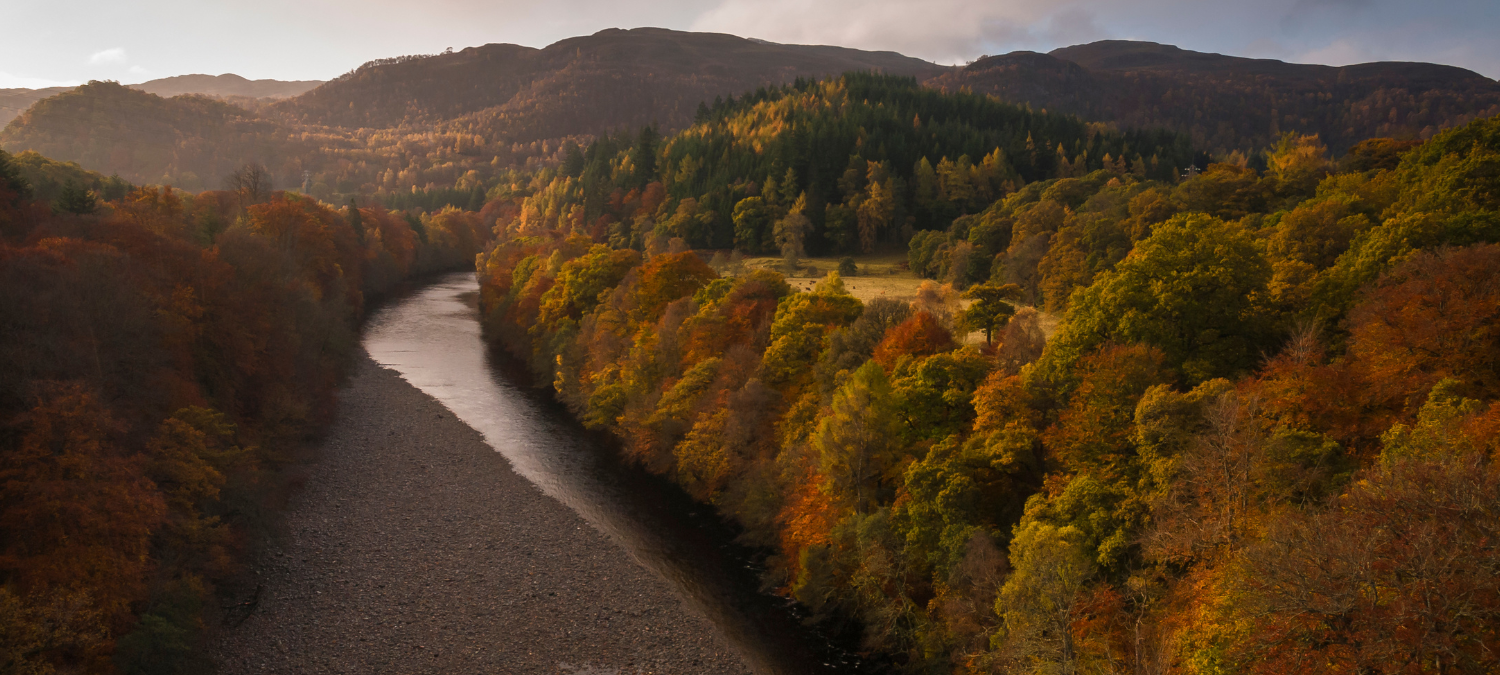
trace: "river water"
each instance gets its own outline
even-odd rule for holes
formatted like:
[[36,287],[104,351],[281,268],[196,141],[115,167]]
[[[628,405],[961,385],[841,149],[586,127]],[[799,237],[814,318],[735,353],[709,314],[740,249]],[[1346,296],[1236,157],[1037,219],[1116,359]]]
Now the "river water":
[[718,626],[757,674],[773,674],[873,672],[874,668],[803,625],[786,600],[761,591],[755,553],[733,542],[734,533],[710,508],[696,503],[669,481],[621,461],[616,453],[593,437],[542,390],[529,387],[514,361],[492,352],[481,337],[477,304],[478,286],[473,273],[456,273],[389,303],[369,317],[363,340],[364,347],[379,364],[394,369],[407,381],[438,400],[464,422],[482,433],[489,445],[506,457],[516,472],[605,532],[639,563],[666,579],[683,599]]

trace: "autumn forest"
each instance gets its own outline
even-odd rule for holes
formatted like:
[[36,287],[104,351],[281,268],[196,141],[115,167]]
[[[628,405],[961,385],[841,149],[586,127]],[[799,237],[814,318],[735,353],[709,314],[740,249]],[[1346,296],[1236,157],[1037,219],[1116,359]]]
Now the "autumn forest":
[[[1500,85],[1476,75],[1304,71],[1246,75],[1227,65],[1126,70],[1104,44],[941,67],[889,53],[781,52],[776,78],[753,65],[783,45],[740,44],[700,76],[670,53],[635,100],[610,53],[656,39],[699,55],[725,35],[612,32],[546,51],[484,49],[376,62],[287,101],[156,95],[101,81],[39,101],[0,134],[0,671],[22,673],[209,673],[205,642],[260,586],[252,571],[335,417],[369,311],[442,272],[474,270],[484,339],[630,462],[673,482],[758,552],[764,588],[796,604],[806,622],[898,673],[1489,673],[1500,669],[1500,107]],[[442,66],[508,72],[490,89],[449,87]],[[1336,78],[1343,90],[1320,98],[1318,78]],[[1281,101],[1266,120],[1258,97]]]

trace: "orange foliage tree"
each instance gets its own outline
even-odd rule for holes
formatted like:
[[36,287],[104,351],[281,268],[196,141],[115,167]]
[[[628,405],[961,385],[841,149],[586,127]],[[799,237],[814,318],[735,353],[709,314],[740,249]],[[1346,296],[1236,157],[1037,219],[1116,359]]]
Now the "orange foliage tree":
[[926,356],[954,349],[956,345],[950,332],[929,312],[921,311],[900,324],[892,328],[875,348],[874,360],[888,371],[894,368],[898,359],[903,356]]

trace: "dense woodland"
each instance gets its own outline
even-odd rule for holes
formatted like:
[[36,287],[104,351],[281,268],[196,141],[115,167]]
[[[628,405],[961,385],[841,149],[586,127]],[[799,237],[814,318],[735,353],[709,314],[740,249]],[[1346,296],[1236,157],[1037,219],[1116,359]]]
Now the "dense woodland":
[[209,673],[197,648],[209,622],[235,618],[236,604],[254,601],[255,586],[242,567],[268,532],[290,483],[284,468],[305,459],[303,448],[333,412],[335,387],[357,347],[357,322],[368,304],[414,275],[467,266],[492,235],[477,213],[446,210],[418,217],[377,208],[339,209],[246,180],[240,191],[208,191],[194,195],[155,186],[137,188],[32,154],[15,157],[0,151],[0,368],[0,672]]
[[[765,92],[706,110],[698,124],[671,138],[603,139],[525,185],[496,222],[497,244],[478,261],[488,335],[525,360],[586,425],[613,433],[629,457],[671,478],[742,526],[745,539],[773,550],[769,582],[830,625],[859,625],[868,648],[890,654],[909,672],[1163,673],[1482,673],[1500,668],[1500,467],[1500,200],[1500,118],[1483,119],[1420,143],[1369,139],[1336,160],[1317,137],[1286,133],[1262,154],[1265,171],[1223,162],[1186,181],[1155,171],[1143,142],[1024,111],[917,93],[908,81],[859,76]],[[855,300],[837,273],[802,293],[775,273],[690,249],[729,238],[721,212],[732,208],[734,246],[746,252],[854,251],[908,242],[912,269],[934,278],[913,303]],[[852,146],[818,125],[826,108],[832,120],[864,120]],[[1011,144],[1025,128],[1039,149],[1035,161]],[[1040,328],[1043,311],[1063,319],[1050,340]]]
[[[0,668],[17,672],[202,672],[200,637],[255,592],[241,573],[293,482],[287,472],[328,417],[365,308],[406,278],[476,262],[487,337],[524,360],[585,425],[616,435],[625,454],[715,507],[769,554],[767,582],[826,625],[853,630],[908,672],[1185,673],[1480,673],[1499,669],[1500,413],[1500,117],[1438,130],[1474,110],[1436,107],[1419,133],[1315,135],[1316,117],[1249,133],[1218,149],[1194,125],[1161,131],[1095,122],[964,91],[940,92],[911,77],[853,74],[824,80],[801,78],[702,103],[679,123],[511,142],[418,111],[391,128],[344,128],[189,96],[167,99],[101,82],[40,103],[3,132],[36,148],[0,161]],[[927,281],[913,303],[854,299],[837,273],[803,293],[774,271],[746,269],[742,256],[856,256],[894,252]],[[345,86],[461,60],[463,53],[373,64],[340,80]]]
[[700,110],[700,123],[666,140],[649,127],[636,136],[605,137],[585,148],[566,146],[562,163],[534,175],[530,184],[540,186],[517,209],[517,226],[525,233],[547,228],[581,228],[619,247],[643,248],[653,237],[678,238],[692,248],[734,248],[746,254],[779,253],[786,247],[797,255],[871,252],[879,246],[903,246],[915,230],[943,225],[959,215],[976,212],[1027,182],[1059,175],[1084,175],[1105,165],[1129,174],[1169,179],[1193,157],[1185,138],[1162,132],[1115,132],[1065,116],[1033,112],[977,95],[945,95],[921,87],[911,78],[851,74],[825,81],[799,80],[790,85],[748,93],[738,101],[719,101]]

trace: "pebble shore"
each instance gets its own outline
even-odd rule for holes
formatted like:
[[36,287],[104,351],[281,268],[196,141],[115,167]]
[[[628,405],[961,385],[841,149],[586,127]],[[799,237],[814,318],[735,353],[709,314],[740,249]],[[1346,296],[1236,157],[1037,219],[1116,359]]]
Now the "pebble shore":
[[264,553],[254,568],[262,589],[256,610],[239,626],[219,628],[211,650],[222,675],[257,673],[564,673],[582,675],[654,673],[749,673],[749,669],[714,625],[685,605],[663,580],[636,563],[621,547],[520,476],[480,436],[433,399],[362,354],[350,382],[341,390],[339,415],[286,516],[286,537]]

